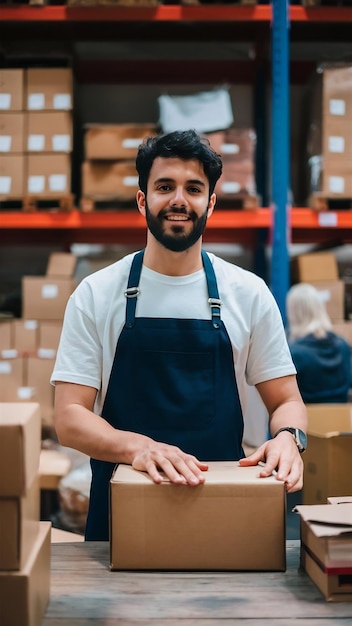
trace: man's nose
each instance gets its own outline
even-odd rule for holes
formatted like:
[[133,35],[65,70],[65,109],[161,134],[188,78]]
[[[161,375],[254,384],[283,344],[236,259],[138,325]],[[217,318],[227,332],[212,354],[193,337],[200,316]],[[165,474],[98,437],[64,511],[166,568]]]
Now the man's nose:
[[186,196],[182,187],[177,187],[179,188],[176,188],[172,197],[170,200],[170,205],[173,207],[185,207],[187,204]]

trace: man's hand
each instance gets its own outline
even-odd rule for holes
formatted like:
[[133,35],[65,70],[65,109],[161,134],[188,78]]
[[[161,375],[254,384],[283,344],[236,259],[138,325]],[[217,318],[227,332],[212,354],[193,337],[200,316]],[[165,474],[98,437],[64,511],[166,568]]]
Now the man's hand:
[[155,483],[161,483],[163,480],[163,476],[160,472],[161,470],[171,482],[177,484],[187,484],[192,486],[196,486],[205,482],[204,472],[208,469],[208,465],[200,461],[194,456],[185,453],[178,447],[150,440],[148,446],[137,452],[132,461],[132,467],[137,470],[147,472]]
[[303,462],[291,433],[283,431],[274,438],[263,443],[256,451],[246,458],[239,460],[240,466],[249,466],[258,464],[260,462],[264,462],[265,466],[260,469],[259,476],[264,477],[270,476],[274,472],[278,480],[285,482],[287,492],[294,492],[303,488]]

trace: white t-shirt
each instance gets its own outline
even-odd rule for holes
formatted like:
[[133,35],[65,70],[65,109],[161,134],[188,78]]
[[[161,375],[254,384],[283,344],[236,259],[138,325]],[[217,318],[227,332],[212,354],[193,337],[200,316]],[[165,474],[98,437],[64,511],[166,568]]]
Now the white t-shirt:
[[[63,328],[51,382],[64,381],[93,387],[98,390],[95,409],[98,415],[102,410],[118,339],[125,321],[126,298],[124,294],[134,253],[130,254],[113,264],[86,277],[78,286],[68,302],[65,314]],[[216,275],[221,302],[221,317],[226,327],[232,345],[236,380],[243,413],[245,412],[247,385],[255,385],[264,381],[296,373],[290,354],[280,313],[274,298],[263,280],[254,274],[209,253]],[[165,276],[143,266],[140,280],[136,311],[136,317],[162,317],[200,319],[211,319],[205,274],[203,270],[186,276]]]

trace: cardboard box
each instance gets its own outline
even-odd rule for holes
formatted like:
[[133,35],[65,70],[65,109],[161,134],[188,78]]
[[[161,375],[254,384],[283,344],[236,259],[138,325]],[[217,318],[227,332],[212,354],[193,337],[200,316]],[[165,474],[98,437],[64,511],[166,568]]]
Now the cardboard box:
[[0,359],[0,402],[19,402],[21,398],[21,390],[23,387],[25,379],[25,369],[26,363],[24,358],[20,356],[17,356],[17,351],[11,349],[9,356],[5,356],[9,351],[2,351],[2,355]]
[[147,124],[120,124],[110,125],[90,124],[85,127],[84,143],[85,149],[85,157],[87,160],[94,159],[109,159],[114,160],[121,159],[126,160],[135,159],[138,148],[145,138],[158,135],[155,124],[145,123]]
[[332,504],[344,504],[348,503],[352,504],[352,496],[340,496],[338,497],[328,497],[327,502],[327,503]]
[[352,504],[325,504],[313,506],[296,506],[295,510],[301,515],[301,564],[328,601],[352,601],[352,542],[351,538],[352,526]]
[[28,194],[44,198],[59,198],[70,193],[71,187],[71,160],[70,155],[66,154],[29,154],[27,158],[27,162],[25,192]]
[[25,139],[25,114],[21,112],[2,113],[0,109],[0,154],[7,153],[5,154],[14,153],[20,153],[24,151]]
[[73,139],[72,116],[71,111],[64,111],[32,112],[27,113],[26,151],[31,152],[44,152],[48,153],[52,152],[67,153],[71,152],[73,148]]
[[285,570],[285,486],[273,477],[263,479],[258,477],[258,467],[240,468],[237,462],[210,462],[205,485],[196,487],[173,485],[167,480],[156,486],[145,473],[135,471],[131,466],[119,465],[113,475],[110,484],[111,509],[110,552],[111,569],[148,570]]
[[0,571],[0,623],[4,626],[41,626],[43,617],[50,597],[50,579],[51,545],[50,539],[51,527],[51,522],[41,522],[36,542],[24,567],[18,571]]
[[341,321],[337,322],[333,322],[333,331],[334,332],[338,335],[342,336],[351,346],[352,348],[352,321]]
[[26,74],[25,101],[27,110],[31,111],[60,110],[71,110],[73,107],[73,83],[72,70],[69,68],[28,68]]
[[135,200],[137,192],[139,188],[138,183],[138,175],[136,170],[134,161],[87,161],[82,164],[82,192],[85,196],[97,198],[111,198],[119,200]]
[[0,496],[5,497],[24,496],[38,474],[40,455],[41,441],[41,423],[40,406],[36,403],[0,403]]
[[335,66],[325,67],[322,73],[322,109],[323,121],[335,119],[352,121],[352,65],[347,65],[341,66],[337,65]]
[[337,159],[330,159],[327,161],[324,160],[324,164],[322,172],[322,180],[321,191],[329,198],[352,198],[352,168],[350,160],[346,160],[342,161]]
[[222,174],[215,187],[215,192],[217,195],[218,199],[230,199],[235,197],[239,194],[246,194],[255,195],[256,191],[254,165],[252,161],[248,160],[239,161],[231,158],[232,157],[223,157],[223,167]]
[[76,285],[75,279],[70,278],[31,276],[26,276],[22,278],[22,289],[23,309],[22,314],[24,319],[50,320],[62,320],[63,318],[67,302]]
[[26,494],[22,496],[0,497],[0,570],[18,570],[23,568],[34,546],[39,530],[40,508],[40,500],[39,477],[36,476],[32,484],[27,490]]
[[341,280],[322,280],[315,282],[310,280],[310,283],[318,290],[320,298],[324,302],[326,310],[332,322],[341,322],[344,318],[344,309],[345,301],[344,297],[345,293],[344,282]]
[[327,122],[324,127],[323,143],[324,167],[328,169],[328,164],[330,160],[335,161],[341,160],[342,162],[346,159],[352,159],[352,141],[350,131],[350,122],[343,119],[332,119]]
[[334,254],[327,252],[317,253],[310,253],[298,255],[292,258],[292,271],[294,282],[301,282],[314,283],[318,281],[337,281],[339,278],[337,261]]
[[3,350],[8,350],[12,348],[12,320],[6,321],[8,320],[1,320],[0,323],[0,357]]
[[329,496],[341,496],[352,492],[352,476],[351,467],[352,445],[352,404],[314,404],[307,405],[308,419],[308,446],[303,456],[304,468],[303,504],[325,504]]
[[256,134],[253,128],[230,128],[225,130],[212,133],[208,133],[204,135],[209,141],[213,149],[224,158],[230,158],[236,161],[250,160],[254,166],[256,143]]
[[24,69],[8,69],[0,68],[0,111],[19,111],[23,110],[24,98]]
[[19,352],[34,352],[37,350],[39,333],[38,324],[37,320],[27,320],[17,319],[13,321],[12,327],[13,329],[13,348]]
[[50,383],[50,377],[54,368],[55,357],[42,358],[35,356],[28,357],[27,376],[26,384],[28,388],[29,392],[28,396],[31,401],[40,403],[41,413],[42,425],[53,426],[54,396],[54,388]]
[[17,154],[10,154],[5,156],[3,155],[0,156],[0,199],[18,199],[23,197],[24,191],[25,165],[25,156]]
[[46,276],[61,277],[72,277],[74,273],[76,266],[77,262],[77,258],[74,254],[70,253],[59,252],[55,252],[50,254],[46,271]]
[[39,349],[47,349],[56,351],[58,347],[61,335],[62,327],[62,321],[54,321],[40,321],[39,326],[39,339],[38,341]]

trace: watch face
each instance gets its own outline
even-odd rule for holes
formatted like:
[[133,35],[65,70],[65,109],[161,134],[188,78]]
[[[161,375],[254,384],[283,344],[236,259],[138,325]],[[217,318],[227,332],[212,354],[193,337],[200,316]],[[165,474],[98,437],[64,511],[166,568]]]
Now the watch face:
[[305,449],[307,448],[307,437],[305,433],[302,430],[298,429],[297,432],[299,441],[302,447]]

